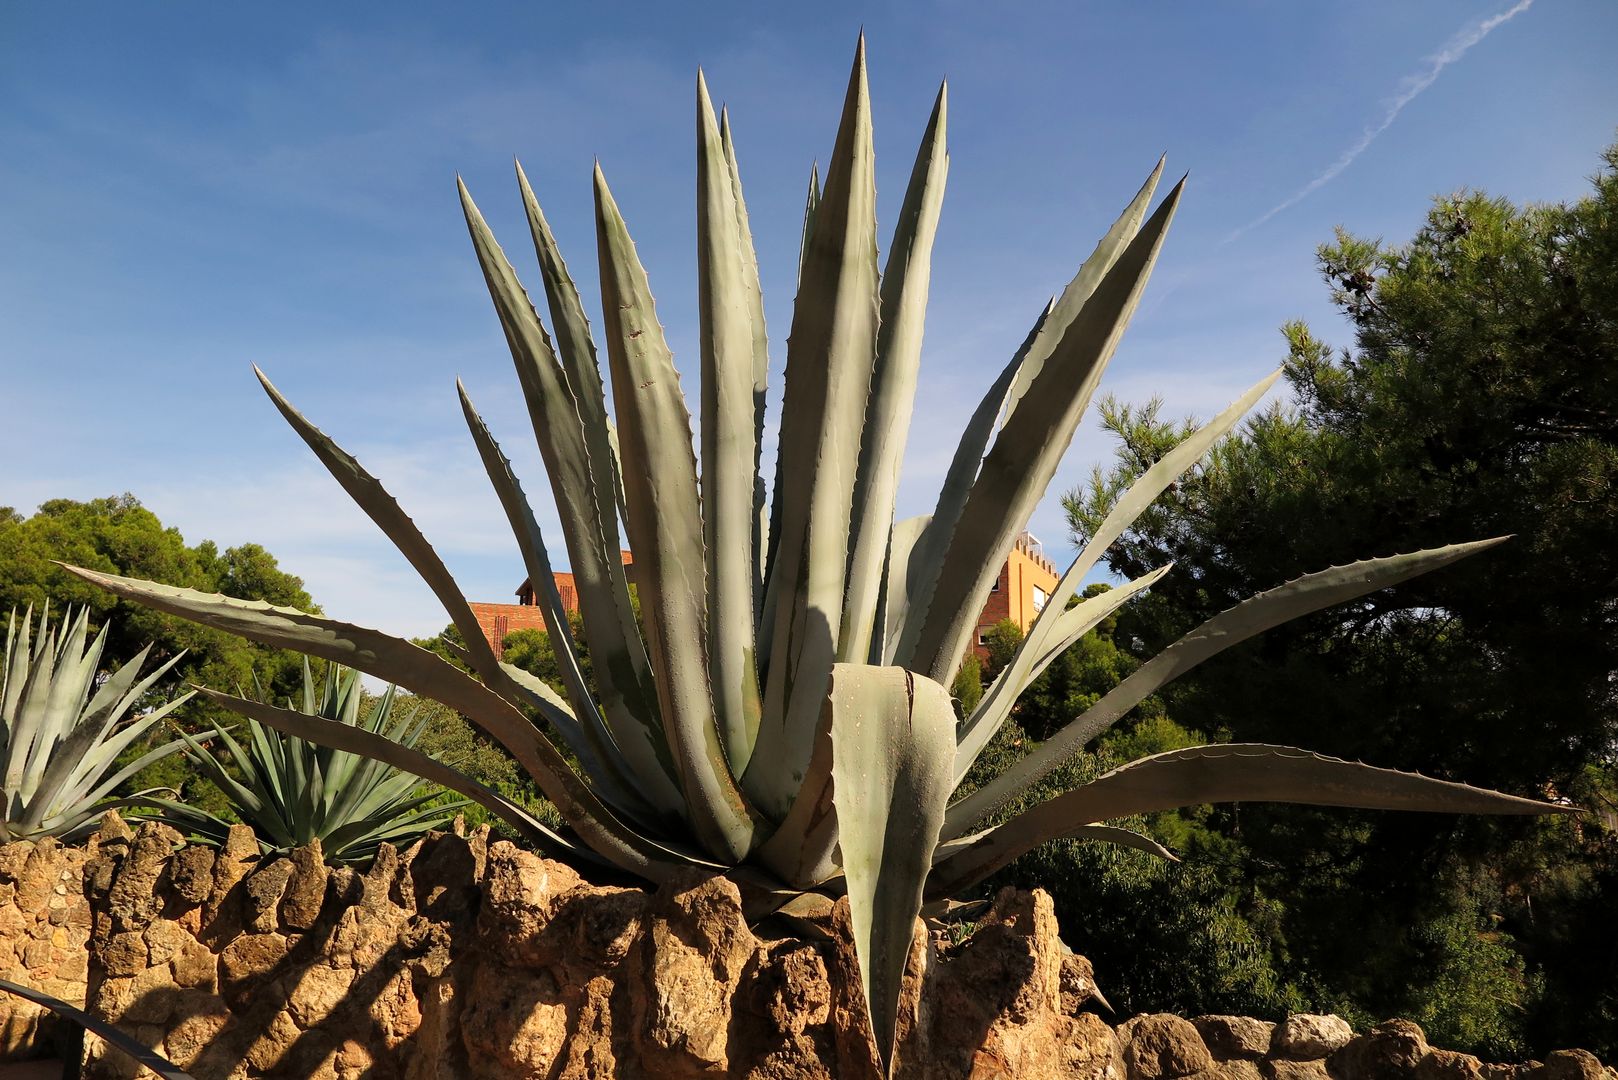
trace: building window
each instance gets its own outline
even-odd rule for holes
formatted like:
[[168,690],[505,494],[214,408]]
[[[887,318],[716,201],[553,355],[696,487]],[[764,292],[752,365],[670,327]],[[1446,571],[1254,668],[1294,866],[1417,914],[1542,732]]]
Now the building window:
[[1032,589],[1032,596],[1033,606],[1036,612],[1042,612],[1044,609],[1049,599],[1049,594],[1039,587],[1035,585]]
[[1000,591],[1001,586],[1001,582],[998,577],[991,586],[991,593],[996,593]]
[[980,632],[977,636],[977,645],[987,647],[988,644],[986,632]]

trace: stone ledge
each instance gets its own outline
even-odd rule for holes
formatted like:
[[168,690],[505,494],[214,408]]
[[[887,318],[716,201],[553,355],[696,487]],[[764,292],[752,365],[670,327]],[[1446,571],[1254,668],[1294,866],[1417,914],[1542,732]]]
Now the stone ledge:
[[[0,846],[0,957],[41,986],[117,1023],[202,1079],[251,1078],[626,1077],[871,1078],[878,1075],[846,929],[846,904],[834,908],[818,936],[799,937],[747,925],[736,887],[726,879],[694,873],[653,890],[591,885],[571,869],[477,832],[434,835],[402,853],[386,846],[368,871],[325,866],[317,845],[284,858],[261,858],[250,832],[238,826],[221,850],[183,845],[174,831],[151,823],[133,833],[112,815],[82,850],[48,843]],[[1338,1017],[1298,1015],[1276,1024],[1244,1017],[1146,1015],[1111,1027],[1095,1014],[1091,966],[1063,946],[1048,895],[1006,889],[967,939],[956,944],[917,925],[900,1009],[897,1075],[908,1080],[1016,1076],[1099,1080],[1618,1080],[1588,1052],[1559,1050],[1542,1062],[1501,1066],[1431,1047],[1416,1024],[1393,1020],[1356,1036]],[[54,1036],[27,1003],[0,1002],[0,1062],[47,1054]],[[131,1061],[89,1038],[83,1076],[127,1080],[138,1073]]]

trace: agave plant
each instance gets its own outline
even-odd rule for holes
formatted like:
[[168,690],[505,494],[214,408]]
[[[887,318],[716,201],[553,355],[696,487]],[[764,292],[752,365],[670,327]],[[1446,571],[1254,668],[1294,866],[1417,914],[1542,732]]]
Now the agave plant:
[[150,645],[97,685],[99,666],[108,635],[107,625],[88,643],[88,609],[68,610],[53,628],[47,609],[32,628],[32,608],[19,620],[14,609],[9,615],[4,662],[0,669],[0,767],[3,771],[5,804],[0,817],[0,841],[52,836],[71,841],[90,831],[104,810],[142,802],[146,792],[122,799],[112,799],[119,786],[151,764],[185,747],[177,740],[151,750],[120,768],[115,767],[120,754],[193,695],[185,693],[120,727],[120,722],[184,654],[177,655],[141,679],[140,674],[150,651]]
[[[374,857],[381,842],[402,845],[448,822],[468,800],[445,801],[441,790],[424,788],[420,778],[376,758],[335,749],[271,728],[249,715],[245,747],[226,729],[216,733],[238,768],[240,779],[199,741],[182,732],[190,759],[222,790],[244,822],[252,826],[265,850],[284,852],[319,839],[325,858],[337,862],[360,862]],[[366,732],[406,748],[414,748],[430,719],[421,709],[395,711],[397,687],[390,685],[362,719],[365,698],[358,671],[329,663],[320,686],[305,659],[301,703],[288,702],[287,709]],[[231,823],[201,808],[167,799],[148,798],[156,817],[208,843],[223,844]]]
[[[691,865],[731,874],[756,912],[813,892],[846,896],[874,1033],[883,1056],[892,1050],[900,981],[917,914],[1050,838],[1074,835],[1168,854],[1147,838],[1104,823],[1133,813],[1227,799],[1537,815],[1556,806],[1271,745],[1221,745],[1174,751],[1129,764],[986,831],[982,822],[1168,680],[1275,623],[1429,571],[1489,546],[1490,541],[1361,562],[1312,574],[1250,599],[1177,642],[1004,775],[952,805],[950,794],[1030,681],[1061,651],[1169,568],[1068,608],[1078,585],[1128,523],[1228,430],[1279,376],[1271,374],[1141,477],[1069,568],[1015,657],[964,723],[956,723],[947,691],[1000,566],[1048,484],[1139,299],[1182,195],[1183,179],[1148,216],[1161,162],[992,384],[967,426],[932,515],[894,522],[894,496],[918,372],[931,254],[947,169],[945,88],[940,90],[910,178],[885,266],[878,267],[871,126],[862,40],[823,188],[811,182],[787,356],[778,461],[768,493],[759,465],[768,351],[756,263],[727,115],[716,116],[700,74],[696,92],[701,395],[699,471],[689,413],[641,263],[599,166],[593,175],[605,343],[617,426],[609,418],[594,343],[581,301],[527,178],[517,169],[549,314],[548,330],[463,185],[460,196],[472,243],[513,357],[558,510],[600,695],[593,699],[579,670],[543,538],[518,479],[461,386],[464,415],[540,598],[566,682],[561,693],[498,661],[444,564],[381,485],[259,376],[288,422],[429,583],[467,643],[467,673],[408,642],[326,617],[80,571],[120,595],[248,637],[349,663],[457,708],[515,753],[569,825],[553,833],[501,798],[370,732],[240,700],[228,704],[273,726],[418,771],[489,805],[550,850],[601,860],[655,882]],[[620,520],[635,558],[645,632],[636,622],[618,553]],[[580,766],[576,773],[546,732],[563,739]]]

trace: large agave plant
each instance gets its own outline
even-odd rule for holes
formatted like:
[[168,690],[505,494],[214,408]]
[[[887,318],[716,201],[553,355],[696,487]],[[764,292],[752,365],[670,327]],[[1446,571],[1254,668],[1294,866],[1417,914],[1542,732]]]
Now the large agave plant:
[[4,662],[0,669],[0,768],[3,772],[4,807],[0,817],[0,840],[30,839],[48,835],[71,841],[93,829],[100,814],[111,807],[142,803],[145,793],[114,801],[117,788],[145,767],[185,747],[179,739],[153,749],[118,769],[117,757],[192,695],[186,692],[120,727],[121,721],[184,654],[177,655],[141,679],[140,674],[151,645],[98,684],[99,666],[109,631],[105,624],[92,642],[88,638],[88,608],[80,608],[76,615],[70,608],[53,628],[46,610],[33,627],[31,608],[19,620],[14,609],[9,615]]
[[[182,732],[189,756],[202,773],[219,786],[243,821],[252,827],[265,850],[285,852],[319,839],[325,858],[337,862],[360,862],[372,858],[383,841],[402,845],[448,822],[467,800],[444,801],[441,790],[424,786],[417,776],[373,757],[335,749],[271,728],[249,714],[244,747],[229,730],[218,730],[218,738],[238,767],[234,773],[204,745]],[[330,663],[319,682],[305,660],[301,701],[287,704],[289,709],[360,730],[412,749],[424,732],[429,717],[420,708],[395,711],[396,687],[391,686],[367,707],[358,671]],[[170,800],[149,798],[158,818],[209,843],[223,844],[231,823],[199,807]]]
[[[604,861],[653,881],[692,865],[730,872],[758,912],[810,891],[847,895],[875,1036],[884,1055],[892,1049],[899,982],[917,913],[1048,839],[1073,835],[1164,852],[1148,839],[1104,823],[1133,813],[1227,799],[1537,815],[1555,806],[1270,745],[1220,745],[1177,751],[1134,762],[986,831],[985,817],[1081,748],[1153,690],[1221,650],[1284,620],[1436,568],[1489,546],[1492,541],[1371,560],[1310,575],[1250,599],[1180,640],[999,779],[951,805],[951,792],[1043,666],[1168,568],[1069,608],[1077,586],[1134,517],[1211,446],[1277,378],[1269,376],[1139,479],[1069,569],[1016,656],[968,719],[957,724],[947,692],[1002,560],[1046,488],[1138,300],[1182,195],[1183,181],[1148,216],[1161,162],[990,387],[967,427],[932,515],[894,523],[894,492],[916,384],[933,241],[947,171],[945,90],[940,91],[907,188],[885,265],[878,264],[870,113],[862,42],[823,189],[811,184],[789,344],[777,470],[768,491],[759,467],[767,354],[759,281],[728,118],[715,115],[700,75],[696,92],[701,389],[700,472],[686,403],[637,253],[599,166],[594,175],[603,329],[617,424],[610,422],[586,312],[527,179],[517,170],[550,318],[548,330],[464,187],[460,194],[473,245],[510,348],[561,519],[600,695],[593,699],[579,670],[539,526],[508,463],[461,387],[463,413],[541,600],[566,681],[561,694],[498,662],[445,566],[380,484],[263,380],[287,420],[432,587],[465,639],[469,674],[407,642],[334,619],[83,571],[84,577],[167,612],[353,665],[457,708],[506,745],[532,773],[570,827],[562,836],[422,757],[366,731],[238,700],[229,703],[273,726],[420,771],[490,805],[547,848]],[[634,555],[645,630],[637,625],[618,552],[621,520]],[[547,733],[563,739],[581,767],[575,773]]]

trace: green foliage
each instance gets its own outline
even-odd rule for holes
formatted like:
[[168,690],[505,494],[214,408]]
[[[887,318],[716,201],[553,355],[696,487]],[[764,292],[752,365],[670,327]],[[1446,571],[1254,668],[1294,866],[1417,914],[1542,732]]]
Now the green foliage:
[[6,841],[51,836],[73,841],[93,829],[101,812],[128,801],[110,801],[120,786],[145,765],[183,749],[179,741],[160,746],[119,768],[119,755],[192,695],[184,693],[123,724],[125,717],[153,692],[154,684],[174,666],[173,658],[140,679],[149,646],[98,682],[101,660],[111,632],[105,625],[92,643],[88,638],[89,611],[81,607],[75,615],[72,608],[53,626],[45,610],[34,623],[31,612],[9,614],[4,656],[0,658],[0,780],[4,803],[0,810],[0,838]]
[[[1599,808],[1618,738],[1611,672],[1618,669],[1618,565],[1618,148],[1613,149],[1589,197],[1569,204],[1520,207],[1471,191],[1437,199],[1413,240],[1397,247],[1342,234],[1320,250],[1320,269],[1354,331],[1354,347],[1335,351],[1299,323],[1284,327],[1293,400],[1257,414],[1134,523],[1107,555],[1112,571],[1129,577],[1172,560],[1181,568],[1120,617],[1119,637],[1149,653],[1265,582],[1369,551],[1408,551],[1443,537],[1515,533],[1495,556],[1290,623],[1164,691],[1166,713],[1181,724],[1238,739],[1308,740],[1331,752],[1533,793],[1557,791]],[[1416,1015],[1440,1044],[1506,1056],[1578,1043],[1611,1055],[1618,1043],[1610,970],[1618,955],[1615,924],[1590,921],[1598,905],[1616,903],[1610,823],[1481,824],[1257,807],[1208,819],[1230,847],[1219,873],[1234,895],[1286,897],[1281,923],[1290,950],[1274,957],[1317,1001],[1356,1016]],[[1065,500],[1076,536],[1092,536],[1123,490],[1192,429],[1162,416],[1160,405],[1102,402],[1102,421],[1119,439],[1115,461]],[[1345,943],[1340,927],[1364,928]]]
[[[82,502],[65,499],[47,500],[29,517],[11,510],[0,514],[0,609],[72,605],[91,611],[92,622],[109,629],[102,667],[126,662],[148,646],[153,661],[175,661],[174,675],[179,683],[231,687],[261,683],[281,695],[297,692],[300,661],[296,653],[268,648],[119,598],[63,570],[56,561],[249,599],[318,612],[299,578],[285,572],[262,546],[250,543],[220,551],[211,540],[188,546],[178,530],[166,526],[131,494]],[[183,791],[187,801],[228,817],[228,801],[179,755],[170,755],[145,767],[128,785],[135,788]],[[173,722],[193,733],[209,730],[221,715],[213,706],[194,698],[174,713]],[[156,727],[124,755],[126,763],[170,737]]]
[[974,651],[966,655],[951,687],[951,694],[958,719],[964,719],[976,709],[983,696],[983,670],[981,662]]
[[988,653],[983,673],[987,680],[994,680],[1010,663],[1024,639],[1024,634],[1020,626],[1008,617],[998,621],[983,634],[983,641]]
[[[384,841],[401,847],[447,822],[466,801],[447,801],[414,776],[372,758],[327,747],[275,730],[248,716],[245,739],[239,740],[227,729],[217,731],[218,744],[227,752],[233,769],[201,743],[183,734],[191,760],[226,794],[240,819],[252,827],[265,851],[285,853],[318,840],[327,860],[343,864],[370,860]],[[426,727],[427,719],[414,709],[401,709],[395,717],[396,691],[391,687],[379,698],[366,702],[358,672],[329,663],[320,685],[306,662],[301,695],[288,706],[310,715],[380,734],[405,747],[415,747]],[[198,839],[221,846],[232,824],[220,816],[175,801],[153,799],[157,817]]]

